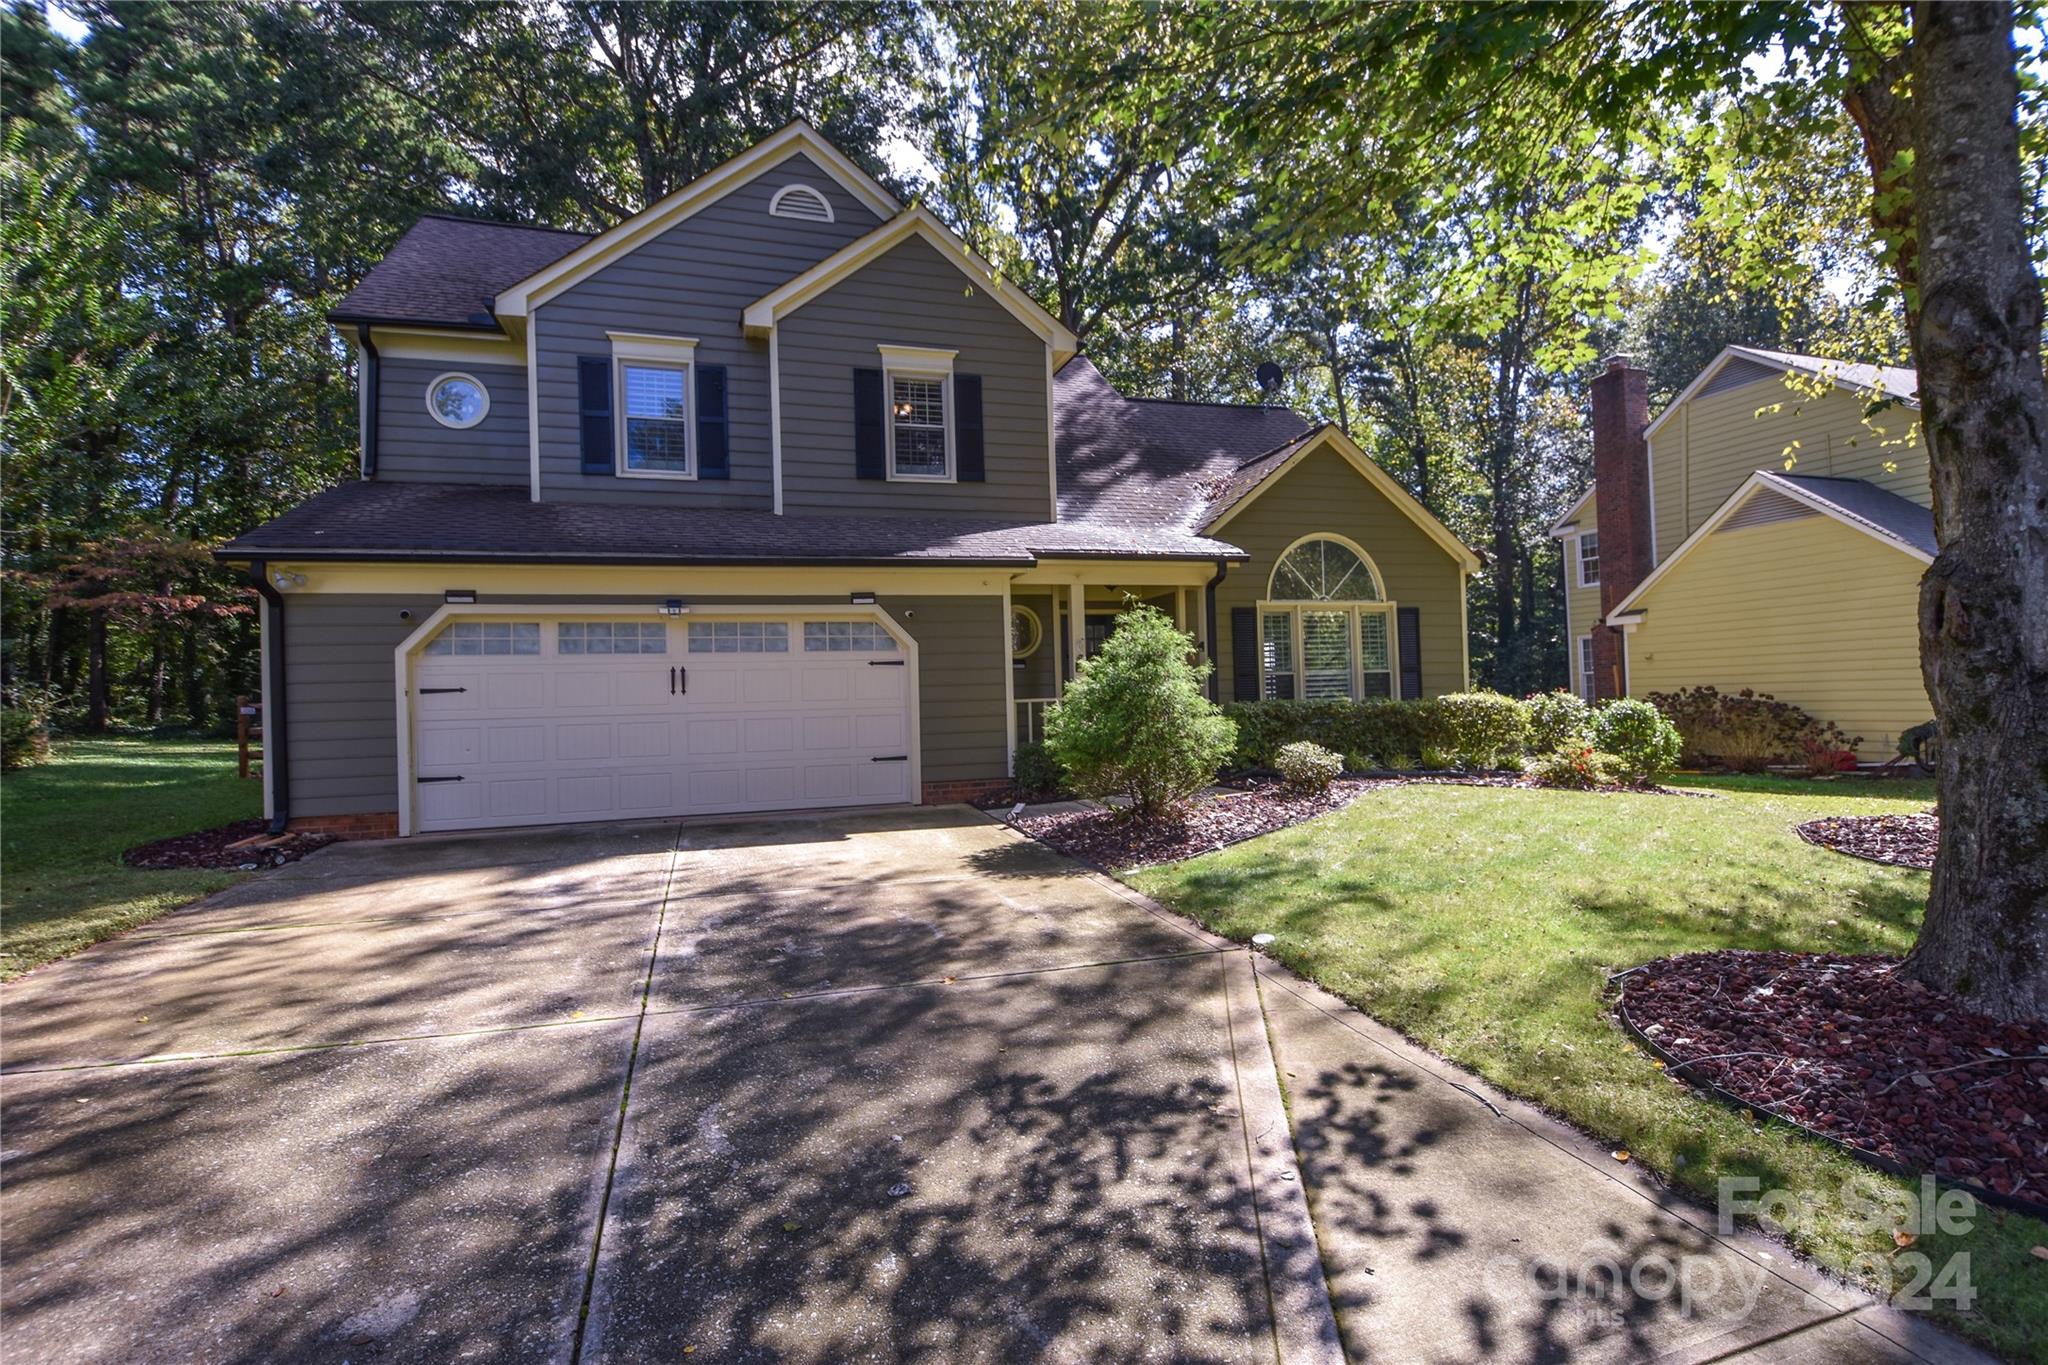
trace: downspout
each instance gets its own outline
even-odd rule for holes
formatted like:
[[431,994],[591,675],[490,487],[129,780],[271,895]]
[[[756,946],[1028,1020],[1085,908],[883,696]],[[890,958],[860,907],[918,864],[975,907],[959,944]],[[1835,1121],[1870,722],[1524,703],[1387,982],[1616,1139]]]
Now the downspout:
[[263,681],[263,722],[268,742],[273,813],[267,831],[273,835],[285,833],[289,818],[289,766],[286,721],[286,641],[284,599],[268,577],[266,561],[256,560],[250,564],[251,579],[270,614],[264,625],[269,630],[268,675]]
[[1209,699],[1212,703],[1218,701],[1220,688],[1219,673],[1217,588],[1228,574],[1228,561],[1219,557],[1216,561],[1216,571],[1205,587],[1206,635],[1211,668],[1208,684]]
[[359,380],[364,396],[361,418],[361,474],[364,479],[375,479],[378,466],[378,435],[380,424],[381,375],[379,354],[373,341],[371,327],[365,323],[357,326],[357,338],[363,362]]

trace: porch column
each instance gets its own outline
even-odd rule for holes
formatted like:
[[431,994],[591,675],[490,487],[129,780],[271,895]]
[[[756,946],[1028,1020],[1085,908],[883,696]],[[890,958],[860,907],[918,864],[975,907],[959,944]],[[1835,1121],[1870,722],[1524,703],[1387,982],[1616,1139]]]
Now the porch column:
[[1085,588],[1080,582],[1073,582],[1068,589],[1069,641],[1070,660],[1074,676],[1078,676],[1079,662],[1085,657],[1086,633]]

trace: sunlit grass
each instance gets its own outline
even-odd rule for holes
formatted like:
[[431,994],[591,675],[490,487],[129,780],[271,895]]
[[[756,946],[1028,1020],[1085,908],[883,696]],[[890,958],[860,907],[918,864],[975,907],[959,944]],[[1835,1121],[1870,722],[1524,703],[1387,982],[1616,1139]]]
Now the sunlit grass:
[[[1776,1126],[1763,1127],[1670,1081],[1607,1015],[1608,974],[1668,954],[1719,948],[1904,953],[1917,933],[1928,875],[1864,862],[1806,845],[1790,827],[1814,816],[1919,812],[1934,799],[1930,783],[1822,783],[1770,778],[1689,779],[1712,799],[1410,785],[1369,794],[1344,811],[1210,855],[1126,875],[1143,891],[1239,941],[1266,930],[1278,936],[1269,950],[1288,966],[1504,1088],[1539,1102],[1710,1200],[1722,1176],[1751,1176],[1809,1199],[1818,1216],[1795,1244],[1827,1266],[1848,1272],[1860,1254],[1891,1255],[1890,1237],[1851,1230],[1840,1199],[1845,1179],[1875,1174],[1849,1157]],[[1972,1233],[1959,1238],[1924,1236],[1916,1247],[1940,1265],[1952,1251],[1969,1251],[1980,1301],[1974,1313],[1945,1315],[1950,1324],[2013,1358],[2029,1358],[2048,1335],[2048,1262],[2030,1256],[2031,1246],[2048,1244],[2048,1225],[1984,1208]]]

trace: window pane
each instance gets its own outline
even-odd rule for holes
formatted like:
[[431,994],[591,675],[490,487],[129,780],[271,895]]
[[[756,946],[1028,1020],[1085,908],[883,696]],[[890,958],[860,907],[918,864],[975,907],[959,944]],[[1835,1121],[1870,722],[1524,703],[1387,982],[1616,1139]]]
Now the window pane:
[[891,382],[895,472],[900,475],[923,476],[943,476],[947,473],[945,441],[944,384],[942,380],[892,376]]
[[1348,612],[1305,612],[1301,614],[1304,685],[1304,696],[1310,699],[1352,696],[1351,638]]
[[1269,700],[1292,700],[1295,694],[1292,630],[1293,614],[1289,612],[1265,613],[1262,619],[1263,632],[1262,651],[1262,695]]
[[1389,670],[1389,645],[1386,616],[1380,611],[1361,611],[1360,615],[1361,657],[1362,668],[1369,671]]
[[626,463],[628,468],[668,472],[687,472],[687,437],[686,374],[682,369],[629,365],[622,367],[626,424]]
[[540,627],[538,622],[527,623],[494,621],[458,621],[450,624],[425,647],[424,654],[439,656],[476,656],[537,655],[539,651]]
[[1283,556],[1276,566],[1269,592],[1275,600],[1378,601],[1382,595],[1369,567],[1349,548],[1333,540],[1319,539],[1300,544]]

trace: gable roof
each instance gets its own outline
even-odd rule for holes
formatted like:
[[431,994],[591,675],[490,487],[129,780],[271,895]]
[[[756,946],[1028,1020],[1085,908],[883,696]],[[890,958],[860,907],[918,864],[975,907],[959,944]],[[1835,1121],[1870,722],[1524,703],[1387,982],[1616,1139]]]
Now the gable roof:
[[764,337],[771,333],[778,318],[804,306],[885,253],[914,238],[925,241],[1053,349],[1055,365],[1063,364],[1079,348],[1075,335],[1025,293],[1008,282],[920,204],[907,209],[747,306],[743,321],[749,336]]
[[1610,622],[1629,613],[1646,593],[1755,495],[1774,491],[1925,563],[1931,563],[1938,551],[1930,509],[1862,480],[1790,475],[1759,469],[1743,482],[1688,538],[1605,617]]
[[1572,533],[1575,528],[1574,523],[1578,515],[1595,496],[1597,486],[1589,483],[1579,497],[1550,525],[1548,533],[1553,538],[1563,537]]
[[884,187],[808,124],[798,120],[640,211],[505,287],[495,299],[499,316],[523,317],[532,307],[624,255],[798,153],[805,154],[846,191],[879,218],[889,219],[903,206]]
[[1727,345],[1645,429],[1645,437],[1655,433],[1666,421],[1732,362],[1750,362],[1782,373],[1788,371],[1812,378],[1830,378],[1837,386],[1865,396],[1883,395],[1915,408],[1919,406],[1916,369],[1836,361],[1827,358],[1741,345]]
[[441,214],[428,214],[416,221],[329,315],[331,322],[411,325],[498,332],[492,301],[500,291],[588,241],[588,234]]

